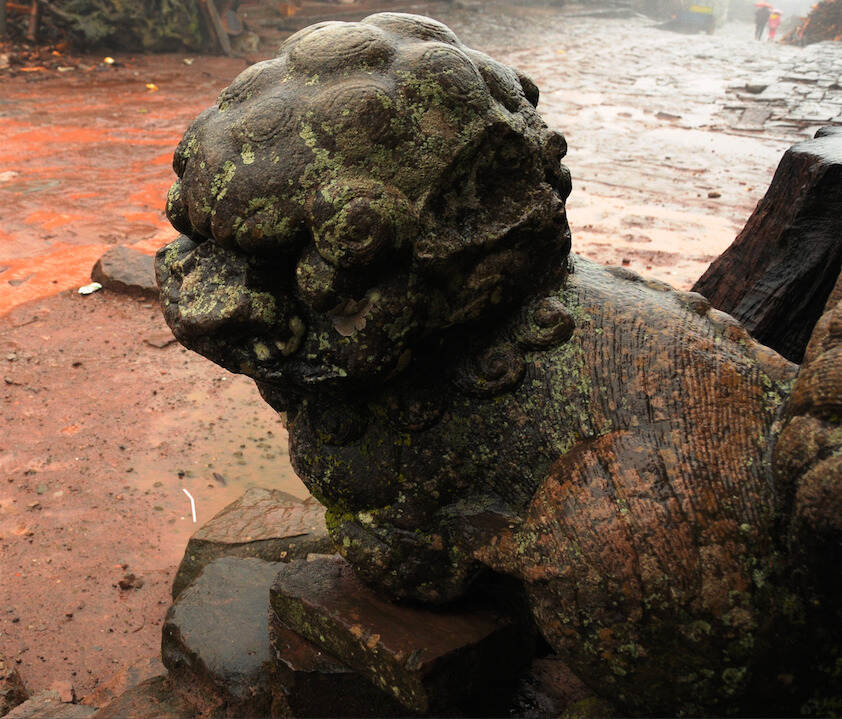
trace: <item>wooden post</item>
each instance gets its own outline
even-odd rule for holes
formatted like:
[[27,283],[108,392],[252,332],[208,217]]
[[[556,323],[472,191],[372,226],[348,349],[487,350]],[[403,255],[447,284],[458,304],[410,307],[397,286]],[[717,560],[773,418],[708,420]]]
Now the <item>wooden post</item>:
[[199,0],[209,20],[210,27],[212,31],[211,34],[216,36],[220,47],[226,56],[232,56],[232,50],[227,33],[221,22],[215,5],[213,0]]
[[37,42],[39,26],[40,24],[40,5],[39,0],[32,0],[30,11],[29,22],[26,35],[27,40],[31,42]]

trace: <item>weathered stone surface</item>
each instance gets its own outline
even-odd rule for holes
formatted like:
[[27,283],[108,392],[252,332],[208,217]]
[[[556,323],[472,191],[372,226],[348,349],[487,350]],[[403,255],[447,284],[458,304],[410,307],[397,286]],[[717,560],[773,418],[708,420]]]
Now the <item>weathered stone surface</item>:
[[165,674],[166,670],[159,657],[155,656],[141,659],[124,668],[113,676],[99,684],[94,691],[87,695],[81,700],[82,704],[99,708],[103,708],[125,692],[152,678]]
[[106,289],[136,297],[142,297],[154,299],[158,297],[158,290],[155,279],[154,264],[151,256],[129,247],[121,246],[113,246],[95,264],[91,273],[91,279],[101,284]]
[[800,362],[809,339],[842,267],[842,234],[839,227],[842,214],[842,128],[823,128],[814,139],[792,146],[784,155],[767,192],[732,245],[716,260],[692,288],[708,298],[713,306],[734,316],[761,342],[775,349],[791,360]]
[[195,532],[189,541],[173,582],[172,595],[174,599],[194,580],[208,563],[221,556],[252,557],[269,561],[287,561],[304,558],[310,553],[333,552],[333,547],[324,522],[324,507],[311,497],[304,501],[282,491],[251,488],[233,503],[227,506]]
[[67,703],[72,703],[76,700],[75,691],[72,683],[68,680],[56,680],[51,683],[50,690],[58,693],[60,701]]
[[378,687],[394,696],[406,708],[417,712],[436,711],[479,700],[500,678],[513,677],[528,661],[534,644],[529,630],[509,617],[486,610],[455,609],[438,611],[391,604],[363,585],[345,560],[336,557],[288,564],[280,571],[271,591],[271,606],[278,620],[366,677]]
[[272,700],[270,683],[271,657],[268,630],[269,588],[282,564],[251,558],[223,557],[208,564],[195,582],[182,592],[167,613],[162,633],[162,660],[170,673],[175,691],[203,713],[221,713],[241,717],[260,717],[268,715]]
[[0,654],[0,717],[4,716],[10,710],[23,702],[29,697],[21,678],[16,669]]
[[194,719],[196,714],[188,703],[173,693],[169,679],[164,676],[156,676],[147,679],[135,686],[128,689],[117,697],[106,706],[93,715],[93,719]]
[[[818,621],[837,649],[809,659],[812,638],[797,630],[797,611],[835,583],[780,534],[792,517],[823,531],[792,533],[825,557],[837,550],[833,513],[842,485],[808,475],[828,457],[807,457],[786,492],[777,492],[772,457],[797,369],[701,296],[570,255],[564,201],[570,189],[562,137],[545,126],[535,109],[539,91],[524,75],[465,47],[444,26],[424,18],[386,13],[355,23],[333,23],[298,32],[283,45],[277,58],[245,71],[189,129],[176,153],[168,214],[183,236],[159,252],[156,264],[166,319],[181,342],[224,366],[254,378],[265,400],[288,417],[291,460],[306,485],[327,507],[326,523],[338,549],[365,583],[395,598],[442,604],[463,595],[489,568],[523,584],[536,625],[553,648],[590,687],[629,715],[796,711],[817,691],[818,663],[835,666],[840,657],[839,620]],[[340,621],[314,611],[330,651],[361,672],[382,641],[370,648]],[[832,407],[839,359],[832,351],[802,384],[815,406]],[[403,664],[385,651],[375,671],[397,676]],[[786,657],[808,658],[794,674]]]
[[4,719],[87,719],[97,712],[95,708],[79,704],[63,703],[58,692],[49,690],[39,692],[20,704],[5,715]]
[[282,705],[287,711],[278,710],[278,715],[300,717],[380,717],[403,716],[408,711],[391,696],[376,688],[366,679],[285,626],[271,609],[269,624],[270,640],[275,662],[274,674],[275,706]]

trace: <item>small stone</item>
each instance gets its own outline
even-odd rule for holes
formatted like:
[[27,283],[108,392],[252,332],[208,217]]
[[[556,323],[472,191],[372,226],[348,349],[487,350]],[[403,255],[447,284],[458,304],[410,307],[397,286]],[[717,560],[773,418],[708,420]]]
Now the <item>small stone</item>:
[[26,700],[28,696],[22,680],[16,669],[7,662],[4,657],[0,656],[0,717],[4,716],[8,712]]
[[91,273],[91,279],[99,283],[106,289],[121,293],[143,298],[157,298],[158,290],[155,278],[152,256],[143,253],[129,247],[115,246],[110,249],[96,262]]
[[71,682],[67,680],[57,680],[51,684],[50,689],[58,694],[61,702],[66,703],[73,703],[75,699],[75,692]]
[[141,659],[126,667],[105,681],[100,683],[92,693],[86,696],[81,700],[82,704],[99,708],[103,708],[130,689],[135,687],[148,680],[166,673],[166,669],[158,657],[154,656]]
[[177,341],[174,335],[169,331],[143,337],[143,341],[148,345],[160,349],[162,349],[176,342]]
[[717,191],[709,191],[707,194],[708,198],[714,199],[719,198],[721,197],[721,193]]
[[128,573],[118,581],[117,585],[122,590],[139,589],[143,587],[144,583],[143,579],[138,577],[132,573]]

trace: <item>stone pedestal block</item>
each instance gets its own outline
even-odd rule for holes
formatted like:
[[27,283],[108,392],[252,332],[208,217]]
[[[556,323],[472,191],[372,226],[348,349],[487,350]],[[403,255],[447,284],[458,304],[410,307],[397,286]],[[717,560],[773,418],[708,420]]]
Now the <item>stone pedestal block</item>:
[[359,674],[286,627],[270,609],[269,631],[275,664],[275,714],[282,716],[286,714],[296,717],[394,717],[407,715],[407,710],[392,697],[380,690]]
[[172,594],[174,599],[194,580],[208,563],[222,556],[252,557],[274,562],[303,558],[312,553],[329,553],[333,551],[324,520],[324,509],[313,497],[303,501],[282,491],[251,488],[238,499],[226,507],[195,532],[189,541],[184,556],[173,581]]
[[363,585],[343,559],[334,557],[306,562],[293,562],[283,567],[271,589],[271,604],[277,620],[369,679],[374,685],[391,694],[408,710],[418,713],[448,711],[456,707],[476,707],[493,692],[496,684],[514,677],[529,660],[533,646],[531,632],[512,618],[490,610],[472,608],[431,610],[395,604],[385,600]]

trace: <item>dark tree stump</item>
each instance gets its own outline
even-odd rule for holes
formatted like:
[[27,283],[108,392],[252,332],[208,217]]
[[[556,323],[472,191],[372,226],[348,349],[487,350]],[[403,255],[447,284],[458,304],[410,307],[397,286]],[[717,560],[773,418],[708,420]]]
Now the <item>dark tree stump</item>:
[[771,347],[792,361],[800,362],[811,333],[822,312],[842,266],[842,128],[827,127],[819,130],[814,139],[793,146],[784,154],[767,192],[732,245],[714,261],[692,289],[708,298],[713,306],[732,315],[742,323],[757,340]]

